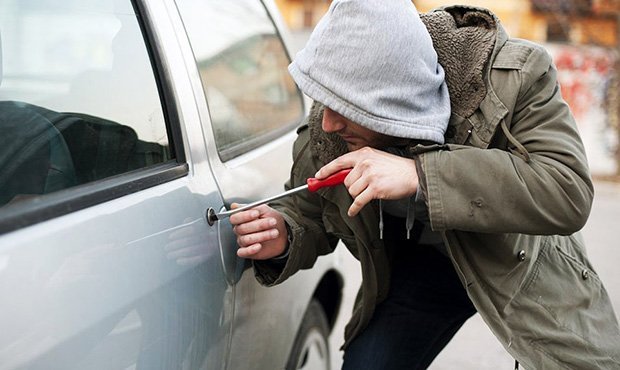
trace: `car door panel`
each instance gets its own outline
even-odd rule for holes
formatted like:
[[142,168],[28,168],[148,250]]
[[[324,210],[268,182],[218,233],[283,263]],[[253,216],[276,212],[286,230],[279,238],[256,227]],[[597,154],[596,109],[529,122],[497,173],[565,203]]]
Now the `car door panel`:
[[[208,206],[223,203],[208,166],[200,125],[191,116],[197,114],[193,101],[181,99],[187,92],[187,73],[175,57],[174,44],[165,45],[161,39],[166,33],[168,15],[161,2],[139,2],[135,9],[129,0],[101,1],[84,4],[74,1],[31,1],[28,6],[16,5],[10,10],[24,12],[24,17],[2,18],[1,22],[50,18],[59,28],[49,37],[39,36],[40,43],[56,41],[66,28],[56,21],[61,17],[68,25],[79,21],[88,32],[75,37],[75,43],[96,32],[78,17],[105,17],[98,27],[114,25],[115,17],[122,18],[124,32],[115,42],[125,44],[121,52],[132,51],[126,44],[143,38],[131,12],[141,10],[140,18],[146,22],[144,32],[149,35],[150,56],[156,56],[161,80],[160,94],[131,89],[144,89],[151,84],[129,82],[150,68],[149,62],[124,80],[126,89],[116,95],[101,95],[102,86],[94,86],[80,76],[70,82],[83,87],[78,103],[71,103],[77,89],[65,90],[52,85],[48,90],[30,89],[39,85],[22,83],[18,68],[30,68],[12,62],[18,55],[14,46],[20,32],[36,35],[44,29],[33,23],[30,28],[3,27],[3,77],[0,93],[1,99],[19,95],[22,100],[56,111],[63,107],[88,112],[93,102],[101,115],[109,114],[130,126],[136,122],[135,112],[153,110],[152,99],[168,98],[159,104],[166,106],[168,125],[164,126],[156,112],[147,116],[149,125],[137,131],[138,137],[151,136],[167,143],[156,125],[168,128],[168,140],[177,139],[177,166],[185,168],[185,176],[174,180],[158,176],[158,168],[147,161],[127,175],[111,173],[106,179],[83,176],[92,183],[79,184],[55,194],[36,196],[0,209],[0,218],[10,214],[9,210],[28,207],[45,215],[47,200],[53,198],[62,212],[46,220],[36,216],[31,226],[16,228],[0,238],[0,310],[0,369],[128,369],[216,369],[225,367],[232,322],[233,294],[223,275],[217,229],[208,226],[204,212]],[[111,89],[116,88],[113,79],[116,68],[131,67],[130,59],[116,59],[112,69],[105,62],[92,77],[108,77],[99,80]],[[58,66],[69,60],[81,69],[79,62],[59,54],[52,57],[46,71],[57,74],[58,68],[69,76],[72,71]],[[114,146],[109,137],[100,139],[101,148],[112,151],[125,146]],[[118,107],[136,97],[144,100],[118,113]],[[70,209],[82,198],[92,199],[75,210]],[[20,50],[35,51],[33,42],[23,45]],[[149,143],[137,145],[140,152],[151,150]],[[171,135],[170,127],[176,123],[179,135]],[[87,95],[96,87],[100,91],[89,100]],[[69,16],[63,13],[75,8],[83,7]],[[165,172],[172,161],[160,168]],[[68,32],[69,46],[73,39]],[[109,46],[104,43],[102,53]]]
[[[231,303],[229,289],[221,276],[221,264],[216,231],[205,224],[202,205],[220,196],[200,197],[188,191],[181,180],[147,191],[22,230],[1,241],[0,252],[5,263],[0,275],[0,295],[12,298],[4,301],[1,322],[0,362],[3,368],[49,368],[49,364],[56,364],[61,368],[82,368],[87,363],[97,363],[99,368],[120,368],[129,364],[146,369],[180,367],[188,359],[190,349],[201,354],[189,356],[190,364],[199,365],[211,359],[199,357],[211,353],[226,353],[225,348],[208,352],[205,347],[225,345],[231,322],[225,311]],[[124,346],[111,346],[111,339],[128,341]],[[180,249],[187,248],[189,252],[175,255]],[[165,207],[167,203],[184,207]],[[221,365],[222,358],[211,361]]]
[[[282,192],[292,164],[292,144],[296,137],[296,129],[304,117],[304,110],[301,94],[286,71],[289,59],[271,18],[265,17],[265,9],[257,1],[243,1],[225,4],[216,1],[175,0],[191,47],[183,50],[193,87],[207,146],[209,162],[225,204],[252,202]],[[268,288],[259,285],[251,268],[251,261],[238,258],[236,239],[232,234],[229,221],[226,217],[213,225],[230,236],[222,237],[222,254],[230,276],[234,267],[234,320],[228,369],[261,368],[283,368],[288,358],[304,313],[321,280],[332,266],[330,260],[322,258],[312,271],[300,272],[283,284]],[[222,8],[235,8],[234,17],[228,20],[210,18],[209,13],[226,18],[227,14]],[[227,24],[228,42],[218,39],[217,29]],[[249,34],[239,35],[242,26],[235,26],[235,22],[243,22],[250,30]],[[260,24],[260,36],[251,33],[254,24]],[[278,100],[268,98],[273,90],[279,91]],[[256,65],[250,71],[239,66]],[[270,77],[276,76],[278,82],[268,82]],[[263,107],[269,107],[270,111],[265,117]],[[275,63],[265,63],[266,55]],[[246,5],[245,12],[236,8]],[[266,128],[263,124],[265,120],[271,121]],[[219,204],[211,206],[219,211]],[[268,51],[261,48],[269,44]],[[253,53],[258,49],[264,52]],[[209,52],[215,48],[217,53]]]

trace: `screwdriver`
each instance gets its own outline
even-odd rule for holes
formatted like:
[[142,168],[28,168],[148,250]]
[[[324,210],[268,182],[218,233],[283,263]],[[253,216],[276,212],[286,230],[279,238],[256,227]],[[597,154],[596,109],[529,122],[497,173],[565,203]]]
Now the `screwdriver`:
[[328,177],[322,180],[315,178],[308,178],[305,185],[294,188],[287,191],[243,206],[238,208],[218,213],[215,213],[211,208],[208,213],[208,220],[210,224],[236,213],[250,209],[255,207],[302,191],[307,190],[311,192],[315,192],[322,188],[335,186],[343,183],[345,178],[351,170],[350,168],[339,171]]

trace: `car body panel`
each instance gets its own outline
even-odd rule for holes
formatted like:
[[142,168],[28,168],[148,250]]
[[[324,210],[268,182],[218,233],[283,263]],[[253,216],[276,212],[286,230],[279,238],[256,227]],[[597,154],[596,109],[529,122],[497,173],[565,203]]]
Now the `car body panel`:
[[[141,0],[133,4],[146,26],[151,53],[157,57],[159,71],[165,80],[166,94],[160,93],[178,124],[177,144],[183,151],[176,166],[186,166],[186,176],[150,187],[128,192],[84,209],[63,211],[61,215],[0,235],[0,364],[0,369],[218,369],[283,368],[306,308],[316,288],[327,272],[338,270],[338,263],[329,257],[320,258],[315,269],[302,272],[280,286],[273,288],[261,287],[254,278],[251,263],[236,256],[236,241],[227,218],[209,226],[205,216],[208,207],[219,210],[233,201],[248,202],[281,192],[289,173],[291,148],[295,135],[294,126],[272,140],[230,160],[222,161],[216,149],[209,111],[195,61],[176,6],[168,0]],[[96,193],[103,181],[53,193],[50,198],[74,200],[78,193]],[[140,175],[138,171],[104,180],[112,183]],[[274,4],[268,1],[267,8],[274,12]]]
[[[197,196],[187,189],[187,179],[182,179],[15,232],[0,240],[0,253],[4,262],[0,277],[0,295],[4,296],[1,323],[0,362],[3,368],[46,368],[53,363],[64,369],[83,368],[99,350],[107,345],[110,350],[97,360],[97,368],[114,368],[142,357],[179,359],[182,351],[174,353],[178,343],[189,343],[202,333],[225,337],[229,331],[232,299],[227,286],[220,280],[221,266],[216,232],[207,226],[203,216],[203,208],[213,196]],[[179,235],[198,238],[206,256],[199,269],[183,265],[181,261],[168,258],[166,247],[178,240]],[[145,353],[146,343],[159,348],[154,354]],[[157,332],[169,331],[175,336],[159,337]],[[121,346],[106,342],[128,340],[126,345]],[[214,319],[196,320],[202,314]],[[182,209],[175,209],[174,204],[187,205]],[[224,359],[214,359],[213,363],[222,363]],[[128,228],[127,220],[136,220]]]

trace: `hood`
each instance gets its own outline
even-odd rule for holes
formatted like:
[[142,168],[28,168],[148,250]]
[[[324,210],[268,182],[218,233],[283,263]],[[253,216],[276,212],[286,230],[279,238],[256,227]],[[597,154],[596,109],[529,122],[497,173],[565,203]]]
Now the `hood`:
[[[429,33],[440,64],[445,72],[445,80],[449,92],[451,109],[452,113],[467,118],[477,109],[487,93],[486,78],[489,62],[494,50],[498,49],[506,41],[507,36],[495,15],[487,9],[464,6],[451,6],[434,10],[420,16]],[[325,133],[321,127],[323,105],[319,99],[312,107],[307,120],[311,135],[311,149],[314,155],[323,163],[327,163],[348,151],[345,142],[336,134]],[[408,152],[415,153],[413,143]]]
[[289,67],[290,73],[304,93],[354,122],[376,132],[392,136],[443,143],[450,115],[448,90],[444,80],[444,70],[438,62],[431,38],[411,0],[335,0],[312,33],[306,46],[297,55]]

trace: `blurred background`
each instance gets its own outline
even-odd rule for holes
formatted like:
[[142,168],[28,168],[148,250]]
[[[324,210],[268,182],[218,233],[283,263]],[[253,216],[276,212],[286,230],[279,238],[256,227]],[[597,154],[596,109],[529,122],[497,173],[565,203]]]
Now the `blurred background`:
[[[426,12],[437,7],[458,4],[480,6],[490,9],[497,15],[510,36],[532,40],[545,46],[551,54],[558,69],[558,76],[563,96],[570,106],[578,124],[586,149],[590,166],[595,182],[595,200],[589,220],[583,231],[591,261],[607,287],[617,315],[620,311],[620,270],[616,266],[620,256],[614,231],[620,226],[620,80],[620,0],[413,0],[419,12]],[[431,370],[445,370],[458,368],[464,370],[479,370],[512,369],[515,363],[493,336],[480,317],[476,315],[468,321],[431,366]],[[275,0],[291,32],[290,46],[293,54],[304,45],[313,28],[330,6],[331,0]],[[359,280],[359,265],[349,256],[343,260],[353,282],[345,291],[345,309],[351,308]],[[342,330],[349,317],[340,317],[331,339],[333,369],[340,369],[342,353],[337,350],[342,343]]]

